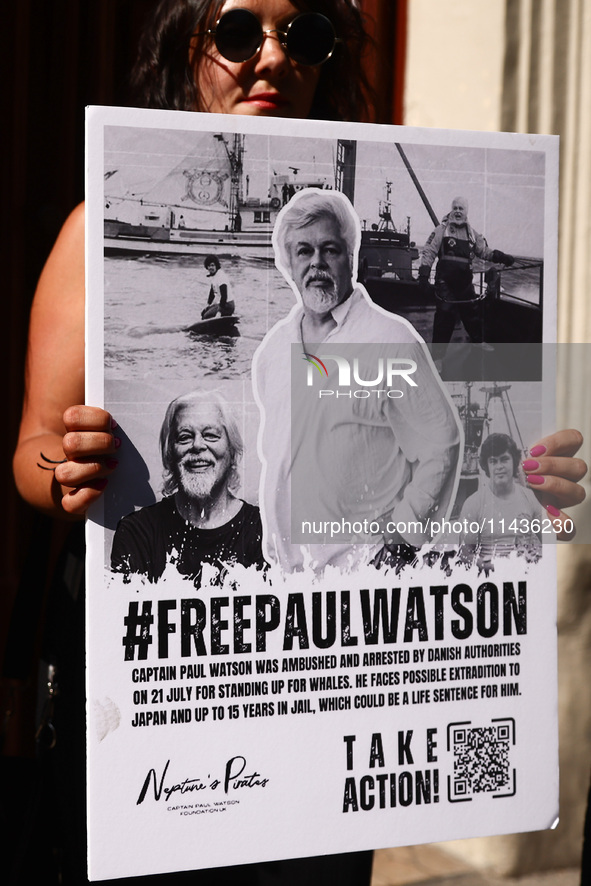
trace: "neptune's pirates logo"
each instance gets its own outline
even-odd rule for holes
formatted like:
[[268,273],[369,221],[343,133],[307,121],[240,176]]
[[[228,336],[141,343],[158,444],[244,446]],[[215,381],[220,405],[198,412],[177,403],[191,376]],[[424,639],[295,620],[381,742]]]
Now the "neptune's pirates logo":
[[227,203],[223,196],[224,181],[229,177],[228,173],[214,172],[206,170],[186,169],[182,171],[186,179],[186,193],[180,198],[184,201],[191,201],[200,205],[207,206],[218,203],[227,208]]

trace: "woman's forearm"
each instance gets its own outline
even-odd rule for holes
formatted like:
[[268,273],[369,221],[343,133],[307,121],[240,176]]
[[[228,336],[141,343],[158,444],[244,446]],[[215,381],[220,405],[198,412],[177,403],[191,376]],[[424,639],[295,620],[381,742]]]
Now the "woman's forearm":
[[50,516],[65,519],[80,519],[81,515],[68,514],[63,508],[62,499],[67,490],[59,484],[55,478],[56,463],[64,459],[61,435],[54,433],[44,433],[37,436],[20,441],[16,449],[13,460],[13,467],[15,482],[20,494],[29,504]]

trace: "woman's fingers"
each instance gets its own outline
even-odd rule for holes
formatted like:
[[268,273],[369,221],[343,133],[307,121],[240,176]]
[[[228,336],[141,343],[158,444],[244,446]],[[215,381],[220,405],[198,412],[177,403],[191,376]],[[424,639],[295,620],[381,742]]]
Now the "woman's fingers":
[[96,452],[92,457],[82,460],[69,460],[56,466],[55,473],[56,480],[63,486],[76,487],[100,479],[106,478],[118,466],[118,460],[109,454],[102,458],[97,458]]
[[84,482],[93,477],[97,478],[113,469],[116,465],[115,454],[121,441],[112,432],[117,426],[110,414],[101,408],[85,406],[73,406],[66,410],[63,417],[66,433],[61,441],[67,461],[57,469],[56,478],[67,485],[75,485],[80,481]]
[[[570,507],[581,503],[586,497],[585,489],[575,480],[566,479],[571,474],[570,466],[566,465],[560,474],[527,473],[526,477],[529,487],[535,491],[543,504],[552,504],[562,507]],[[577,475],[573,468],[573,475]]]
[[111,416],[108,412],[98,407],[93,407],[85,405],[78,405],[67,408],[63,415],[63,421],[67,431],[102,431],[110,433],[116,425]]
[[66,410],[63,417],[66,433],[63,438],[62,445],[66,460],[56,466],[54,474],[56,481],[65,489],[61,505],[67,513],[82,515],[99,498],[108,482],[108,477],[119,464],[115,454],[121,442],[112,432],[116,425],[110,414],[101,408],[81,405],[70,407]]
[[573,429],[567,429],[558,431],[543,438],[530,448],[530,457],[537,458],[543,455],[552,456],[552,455],[570,457],[574,456],[583,444],[583,437],[579,430]]
[[[530,457],[524,461],[522,466],[527,476],[538,476],[551,475],[557,477],[562,477],[576,483],[583,479],[587,472],[587,464],[582,459],[575,457],[542,456],[536,459]],[[539,482],[534,480],[533,485]]]
[[528,484],[536,493],[545,506],[549,504],[560,508],[569,507],[581,503],[586,497],[585,489],[579,484],[588,471],[585,461],[575,456],[582,443],[582,437],[579,431],[568,430],[558,432],[545,438],[530,449],[530,457],[524,460],[522,465]]
[[93,483],[75,488],[66,492],[62,499],[62,508],[68,513],[74,515],[84,515],[90,506],[99,499],[107,482],[106,480],[98,480]]
[[570,541],[575,537],[576,529],[573,519],[558,508],[553,505],[546,505],[546,511],[551,522],[557,541]]
[[572,518],[561,509],[579,504],[586,498],[586,491],[580,483],[587,473],[588,467],[585,461],[575,456],[584,442],[582,435],[577,429],[568,429],[556,432],[543,438],[531,447],[529,457],[525,459],[522,465],[528,485],[534,491],[547,512],[555,531],[557,540],[569,542],[575,535],[575,527]]
[[116,452],[118,445],[113,434],[91,430],[87,431],[75,431],[67,433],[63,438],[62,445],[67,459],[81,459],[90,460],[94,457],[106,457]]

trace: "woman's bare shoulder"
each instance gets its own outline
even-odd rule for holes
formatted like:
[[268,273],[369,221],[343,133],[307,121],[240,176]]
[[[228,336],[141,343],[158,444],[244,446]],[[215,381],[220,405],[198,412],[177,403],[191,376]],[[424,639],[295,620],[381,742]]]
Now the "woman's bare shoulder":
[[27,360],[27,392],[23,421],[26,427],[31,422],[63,428],[61,417],[64,410],[70,405],[84,402],[84,304],[85,300],[84,207],[82,203],[71,212],[64,224],[42,271],[32,305]]
[[[44,267],[39,283],[36,295],[37,301],[47,294],[51,297],[60,296],[84,295],[84,249],[85,227],[85,210],[84,203],[80,203],[67,217]],[[50,293],[45,292],[49,287]]]

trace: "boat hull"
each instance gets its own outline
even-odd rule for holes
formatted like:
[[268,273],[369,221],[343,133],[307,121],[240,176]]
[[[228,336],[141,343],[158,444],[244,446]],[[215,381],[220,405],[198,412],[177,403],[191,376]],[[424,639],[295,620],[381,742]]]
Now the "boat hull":
[[105,237],[104,246],[105,255],[130,254],[143,254],[204,255],[213,249],[228,254],[247,249],[257,256],[272,259],[273,254],[270,238],[261,239],[260,235],[246,233],[239,235],[222,232],[213,232],[194,240],[159,240],[148,238],[120,237]]

